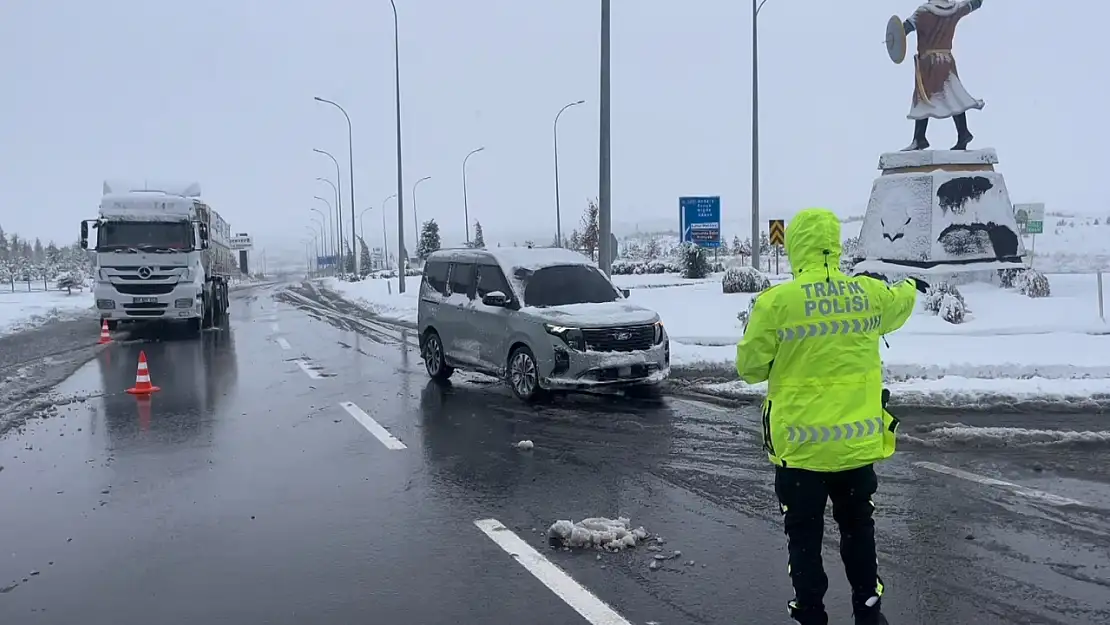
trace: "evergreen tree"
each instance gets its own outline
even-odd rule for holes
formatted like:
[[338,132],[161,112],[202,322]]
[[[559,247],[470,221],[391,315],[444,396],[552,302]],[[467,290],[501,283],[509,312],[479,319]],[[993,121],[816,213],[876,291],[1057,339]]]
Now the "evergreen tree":
[[661,255],[661,248],[658,239],[652,237],[648,242],[644,252],[644,255],[647,260],[655,260]]
[[33,260],[37,263],[42,263],[45,259],[45,251],[40,239],[36,238],[34,242],[32,256]]
[[345,242],[344,261],[345,271],[351,276],[355,275],[355,258],[354,253],[350,246],[349,242]]
[[474,226],[474,236],[471,247],[478,249],[484,249],[485,247],[484,235],[482,227],[479,221],[476,220]]
[[369,248],[361,236],[358,239],[360,247],[360,261],[361,277],[365,278],[371,272],[371,264]]
[[568,241],[568,247],[577,251],[582,249],[582,245],[581,240],[581,236],[578,230],[573,230]]
[[46,261],[53,264],[59,264],[61,261],[61,253],[53,241],[50,241],[45,250],[46,256]]
[[7,236],[4,232],[2,227],[0,227],[0,263],[1,263],[9,258],[9,249]]
[[742,250],[742,245],[741,241],[737,235],[734,235],[732,242],[731,253],[735,255],[741,255],[745,253]]
[[759,246],[760,244],[760,254],[763,255],[769,254],[771,250],[771,246],[767,232],[761,232]]
[[433,218],[423,223],[421,230],[417,251],[418,257],[422,260],[426,260],[430,254],[441,249],[441,241],[438,224]]
[[598,249],[599,239],[599,229],[598,225],[599,207],[596,201],[590,199],[582,217],[581,223],[583,230],[580,243],[582,248],[587,252],[590,258],[594,258],[595,251]]
[[14,233],[10,235],[9,252],[9,258],[16,259],[23,257],[23,243],[17,234]]
[[682,274],[684,278],[693,279],[705,278],[709,273],[710,268],[708,262],[704,249],[692,242],[687,242],[682,245],[680,259],[682,267]]

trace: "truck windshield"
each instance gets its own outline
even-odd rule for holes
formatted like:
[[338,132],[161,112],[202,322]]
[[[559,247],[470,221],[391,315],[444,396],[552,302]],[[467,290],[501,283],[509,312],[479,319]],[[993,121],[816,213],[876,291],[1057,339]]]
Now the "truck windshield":
[[549,266],[533,271],[518,267],[514,273],[523,286],[523,298],[526,306],[541,307],[561,306],[575,304],[616,302],[619,295],[606,276],[592,265],[573,265]]
[[188,222],[150,222],[102,222],[98,228],[97,251],[171,252],[188,251],[193,250],[193,231],[192,224]]

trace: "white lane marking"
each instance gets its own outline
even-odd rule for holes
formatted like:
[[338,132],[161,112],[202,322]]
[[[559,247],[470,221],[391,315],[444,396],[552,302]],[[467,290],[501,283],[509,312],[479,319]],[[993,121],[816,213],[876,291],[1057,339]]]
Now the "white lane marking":
[[308,376],[313,379],[319,379],[322,377],[319,372],[311,368],[307,362],[303,360],[296,361],[298,365]]
[[283,337],[279,337],[275,340],[283,350],[287,350],[291,349],[290,343]]
[[406,445],[396,438],[370,416],[355,404],[351,402],[340,402],[340,406],[345,410],[357,421],[386,447],[392,450],[402,450],[407,449]]
[[704,409],[723,414],[731,414],[734,412],[727,408],[716,405],[709,402],[705,402],[681,398],[672,398],[671,401],[699,409]]
[[541,554],[496,519],[486,519],[473,522],[478,528],[562,600],[593,625],[632,625],[631,623]]
[[271,326],[271,330],[275,333],[280,331],[279,324],[274,322]]
[[1076,506],[1084,506],[1083,502],[1042,491],[1025,487],[1021,485],[976,474],[939,464],[925,461],[914,462],[914,465],[928,470],[956,477],[984,485],[1003,488],[1021,496],[1042,501],[1052,505],[1065,506],[1069,505]]

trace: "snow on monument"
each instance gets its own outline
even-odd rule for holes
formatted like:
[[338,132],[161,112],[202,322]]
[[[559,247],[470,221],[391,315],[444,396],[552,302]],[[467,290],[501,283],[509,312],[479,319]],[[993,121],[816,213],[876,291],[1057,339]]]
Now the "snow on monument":
[[[886,42],[891,59],[898,64],[906,57],[907,35],[916,31],[919,43],[915,61],[915,88],[908,118],[915,120],[915,140],[902,151],[882,154],[878,165],[883,174],[874,181],[860,236],[860,251],[865,260],[857,265],[857,270],[882,272],[951,273],[1020,267],[1025,252],[1003,175],[994,168],[1000,162],[994,149],[965,150],[973,135],[967,130],[966,111],[984,107],[984,102],[970,96],[959,79],[951,49],[957,22],[981,6],[984,0],[929,0],[904,21],[894,15],[888,24]],[[929,118],[954,118],[958,138],[953,150],[930,151],[925,136]]]

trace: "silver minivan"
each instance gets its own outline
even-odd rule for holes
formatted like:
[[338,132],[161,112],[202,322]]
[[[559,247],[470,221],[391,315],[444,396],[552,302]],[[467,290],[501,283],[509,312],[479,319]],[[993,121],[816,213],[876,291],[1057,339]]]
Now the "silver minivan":
[[592,261],[575,251],[557,248],[498,248],[493,250],[471,249],[437,250],[426,259],[419,296],[418,319],[421,353],[430,377],[445,381],[457,368],[481,372],[506,380],[516,396],[528,402],[554,390],[598,390],[618,388],[634,393],[653,395],[670,373],[669,338],[657,313],[628,301],[629,291],[618,289]]

